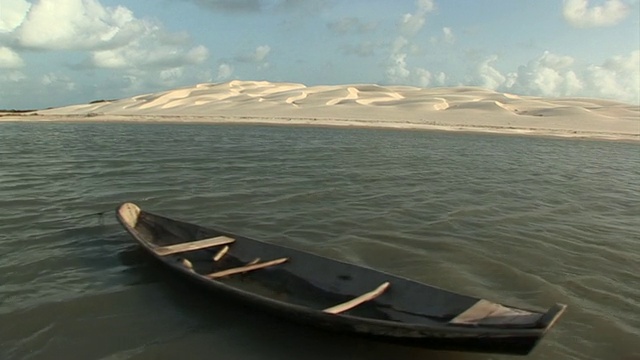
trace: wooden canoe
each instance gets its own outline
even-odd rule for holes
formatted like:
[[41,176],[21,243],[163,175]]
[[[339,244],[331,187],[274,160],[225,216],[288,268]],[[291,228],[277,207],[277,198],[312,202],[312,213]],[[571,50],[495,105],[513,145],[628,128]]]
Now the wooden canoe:
[[166,266],[221,295],[244,302],[256,308],[293,321],[341,333],[346,333],[381,341],[433,349],[514,354],[528,354],[565,311],[565,305],[557,304],[544,311],[518,308],[452,292],[422,283],[372,269],[335,260],[294,249],[250,239],[242,236],[169,218],[144,211],[133,203],[123,203],[116,211],[117,218],[134,239],[147,251]]

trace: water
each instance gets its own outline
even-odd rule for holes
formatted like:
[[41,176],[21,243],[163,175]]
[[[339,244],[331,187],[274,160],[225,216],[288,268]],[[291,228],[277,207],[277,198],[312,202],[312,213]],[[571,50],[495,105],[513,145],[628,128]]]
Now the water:
[[[145,209],[206,225],[214,225],[246,235],[377,268],[459,292],[517,305],[551,306],[555,301],[568,304],[568,312],[531,355],[530,359],[640,359],[640,145],[631,143],[454,133],[363,129],[169,124],[75,123],[1,123],[0,134],[0,359],[153,359],[164,358],[277,359],[505,359],[509,356],[428,351],[347,338],[290,324],[214,297],[167,273],[140,250],[114,220],[113,210],[120,202],[133,201]],[[103,218],[91,214],[107,211]]]

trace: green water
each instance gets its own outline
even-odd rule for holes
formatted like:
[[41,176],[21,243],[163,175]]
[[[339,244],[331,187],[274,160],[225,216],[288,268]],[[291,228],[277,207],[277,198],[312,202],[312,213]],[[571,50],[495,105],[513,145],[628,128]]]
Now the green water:
[[[0,123],[0,309],[0,359],[152,359],[165,358],[276,359],[507,359],[503,356],[426,351],[345,338],[288,324],[210,295],[181,282],[140,251],[114,220],[113,210],[122,201],[132,201],[149,210],[205,225],[215,225],[241,234],[372,267],[456,291],[516,305],[548,307],[557,302],[568,304],[568,312],[528,358],[535,359],[635,359],[640,357],[637,341],[640,336],[640,145],[629,143],[456,133],[362,129],[170,124],[80,123]],[[102,218],[92,214],[108,211]]]

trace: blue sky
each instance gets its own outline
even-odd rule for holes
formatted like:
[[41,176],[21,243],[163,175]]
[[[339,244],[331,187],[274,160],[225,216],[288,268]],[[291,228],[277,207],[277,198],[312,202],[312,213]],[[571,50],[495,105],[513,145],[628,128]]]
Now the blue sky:
[[309,85],[362,83],[393,84],[427,87],[471,85],[517,94],[550,97],[591,97],[612,99],[633,104],[640,104],[640,0],[425,0],[413,1],[393,0],[78,0],[0,0],[0,109],[40,108],[126,97],[207,82],[224,82],[236,79],[293,82]]

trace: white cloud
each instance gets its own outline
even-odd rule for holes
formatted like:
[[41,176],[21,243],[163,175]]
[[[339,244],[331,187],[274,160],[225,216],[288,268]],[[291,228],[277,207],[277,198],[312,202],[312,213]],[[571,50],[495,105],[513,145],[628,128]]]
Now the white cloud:
[[488,89],[551,97],[577,95],[583,88],[582,82],[574,70],[570,68],[574,61],[572,57],[556,55],[547,51],[538,58],[532,60],[526,65],[519,66],[517,71],[504,74],[493,66],[499,57],[494,55],[483,61],[477,66],[475,74],[470,82],[474,85],[479,85]]
[[428,70],[421,68],[417,68],[415,72],[416,73],[417,81],[418,85],[422,87],[428,87],[431,82],[432,76],[432,75]]
[[434,76],[433,75],[433,79],[436,84],[436,85],[443,86],[445,85],[447,78],[446,74],[444,72],[440,72]]
[[407,69],[406,56],[408,56],[404,53],[393,53],[390,59],[392,63],[387,69],[386,74],[388,79],[393,83],[401,83],[406,82],[410,75],[410,71]]
[[494,55],[480,63],[477,69],[477,74],[479,78],[479,85],[486,88],[491,89],[496,89],[505,83],[506,77],[493,67],[493,63],[494,63],[499,59]]
[[516,92],[520,94],[550,97],[571,96],[606,98],[624,102],[636,104],[640,103],[640,49],[632,52],[627,56],[614,56],[600,65],[593,64],[579,68],[572,57],[559,55],[548,52],[524,65],[518,67],[517,71],[504,74],[494,66],[499,57],[494,55],[483,61],[475,68],[475,73],[468,83],[500,91]]
[[5,69],[16,69],[24,66],[24,63],[21,57],[15,52],[11,49],[7,47],[0,47],[0,69],[4,68]]
[[393,83],[411,83],[426,86],[431,80],[431,75],[429,71],[421,68],[415,69],[413,75],[407,64],[407,57],[409,52],[417,52],[417,46],[412,45],[409,39],[415,36],[423,27],[426,21],[427,14],[435,10],[435,4],[433,0],[416,0],[416,12],[404,14],[401,19],[398,30],[400,33],[392,43],[386,71],[387,80]]
[[180,67],[176,67],[178,68],[163,69],[165,70],[160,71],[159,78],[162,82],[170,85],[176,82],[183,77],[184,73],[184,68]]
[[27,48],[50,50],[92,50],[113,48],[128,43],[140,33],[152,25],[142,20],[136,19],[131,11],[125,7],[105,8],[97,0],[41,0],[33,5],[22,25],[17,30],[17,39],[20,45]]
[[587,68],[585,76],[585,82],[590,90],[590,95],[595,96],[617,99],[631,103],[640,104],[640,49],[630,53],[629,56],[615,56],[607,60],[601,65],[592,65]]
[[574,61],[573,57],[565,56],[561,56],[545,51],[542,56],[529,62],[527,65],[519,67],[517,73],[509,75],[510,83],[509,89],[513,91],[543,96],[565,96],[574,95],[580,92],[583,86],[576,73],[570,68]]
[[564,0],[563,17],[573,26],[581,28],[611,26],[617,24],[627,17],[630,8],[620,0],[605,0],[604,4],[599,6],[589,6],[589,0]]
[[64,50],[89,51],[88,59],[84,65],[90,67],[131,71],[135,69],[149,69],[157,77],[155,70],[169,69],[201,63],[208,58],[208,50],[203,46],[189,47],[190,41],[189,36],[183,33],[167,33],[160,24],[135,17],[131,10],[121,6],[112,8],[103,6],[96,0],[40,0],[32,6],[23,23],[15,29],[14,36],[20,46],[32,49],[53,51]]
[[256,49],[249,53],[247,53],[235,57],[235,61],[250,63],[260,63],[264,61],[269,54],[271,50],[270,46],[266,45],[257,46]]
[[224,63],[223,63],[219,65],[216,79],[220,81],[229,79],[232,76],[233,72],[233,68],[230,64]]
[[90,59],[91,65],[99,68],[122,69],[169,69],[187,65],[199,64],[208,58],[208,50],[203,46],[197,46],[189,50],[180,48],[170,44],[157,43],[154,34],[147,34],[134,42],[122,47],[111,50],[97,51],[92,53]]
[[24,0],[2,0],[2,4],[0,6],[0,33],[7,32],[11,32],[21,24],[24,20],[32,4]]
[[453,44],[455,41],[455,37],[453,33],[451,28],[447,27],[443,27],[442,32],[443,30],[443,38],[446,43]]
[[257,62],[262,62],[267,56],[270,53],[271,49],[268,45],[263,45],[257,47],[254,54],[254,60]]
[[[123,6],[103,6],[99,0],[0,0],[0,69],[11,69],[0,71],[0,83],[20,82],[25,90],[29,88],[46,89],[51,95],[39,104],[49,106],[68,98],[84,99],[92,94],[97,94],[111,97],[149,91],[159,86],[168,87],[211,79],[211,75],[203,74],[203,64],[209,56],[209,50],[203,46],[195,46],[187,33],[168,32],[160,22],[135,17],[132,11]],[[99,87],[82,84],[75,76],[81,73],[51,72],[38,68],[23,72],[12,70],[25,66],[18,49],[22,51],[37,50],[31,54],[55,53],[69,50],[77,52],[68,58],[73,59],[77,54],[86,56],[86,60],[78,65],[76,69],[89,68],[96,69],[88,81],[100,83]],[[0,91],[0,102],[20,103],[20,99],[10,97]],[[105,68],[111,71],[98,71]]]
[[426,15],[431,12],[435,10],[435,5],[433,0],[416,0],[416,10],[413,14],[411,13],[404,14],[401,19],[400,26],[400,31],[405,35],[409,35],[409,36],[417,34],[421,30],[424,25],[426,21]]
[[236,56],[234,60],[240,63],[246,63],[255,64],[257,70],[264,70],[269,68],[271,66],[267,60],[268,55],[271,53],[271,47],[268,45],[259,45],[251,52]]
[[449,27],[443,27],[442,30],[442,34],[438,36],[439,35],[435,35],[430,37],[430,41],[433,45],[437,45],[442,43],[452,45],[450,44],[454,44],[456,39],[451,28]]
[[539,62],[540,66],[559,70],[564,69],[570,67],[574,63],[574,59],[569,56],[556,55],[546,50],[543,55],[537,60]]
[[398,36],[393,42],[391,48],[391,52],[392,54],[396,54],[403,51],[405,47],[409,44],[409,42],[406,38],[402,36]]

